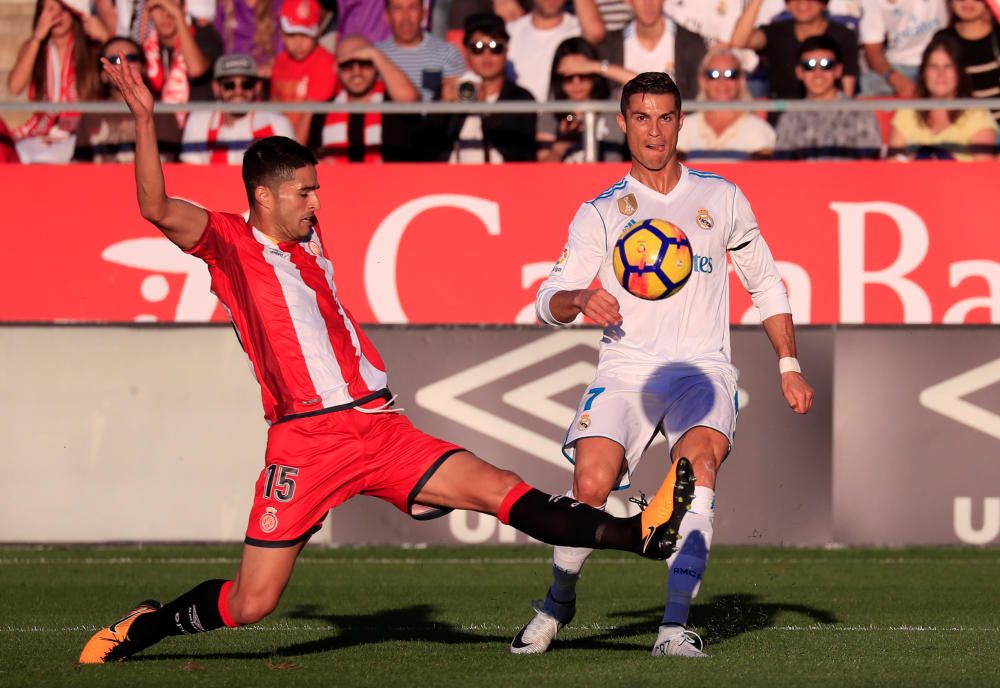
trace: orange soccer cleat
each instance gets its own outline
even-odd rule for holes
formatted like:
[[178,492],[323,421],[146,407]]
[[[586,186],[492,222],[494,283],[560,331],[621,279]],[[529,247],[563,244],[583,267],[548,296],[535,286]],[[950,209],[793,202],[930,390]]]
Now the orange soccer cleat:
[[147,600],[142,602],[121,618],[106,627],[101,629],[93,635],[82,650],[79,660],[80,664],[103,663],[125,660],[133,653],[141,649],[132,646],[128,637],[128,631],[137,618],[145,614],[161,609],[161,604],[154,600]]
[[682,456],[671,467],[666,477],[655,495],[641,513],[642,543],[642,555],[654,559],[667,559],[676,549],[681,521],[690,507],[694,495],[695,477],[690,461]]

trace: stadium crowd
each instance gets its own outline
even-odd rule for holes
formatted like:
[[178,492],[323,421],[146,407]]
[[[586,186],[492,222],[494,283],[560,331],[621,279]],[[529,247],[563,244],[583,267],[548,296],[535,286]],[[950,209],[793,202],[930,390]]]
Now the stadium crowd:
[[[1000,97],[1000,28],[987,0],[354,0],[37,0],[32,33],[24,40],[8,78],[8,92],[42,102],[122,101],[100,70],[100,59],[129,62],[162,103],[210,102],[247,103],[246,113],[201,111],[157,115],[162,159],[196,164],[237,163],[252,141],[274,134],[287,135],[312,148],[322,162],[449,161],[455,163],[583,160],[586,119],[573,102],[618,99],[621,86],[642,71],[666,71],[674,77],[685,100],[732,102],[766,98],[838,101],[891,97],[928,99],[927,109],[878,113],[834,108],[783,114],[714,109],[688,115],[678,146],[688,160],[982,159],[996,157],[1000,109],[951,110],[934,105],[936,99]],[[0,119],[0,163],[131,162],[134,148],[133,120],[125,114],[36,113],[9,130]],[[277,112],[254,109],[253,102],[330,103],[565,101],[565,110],[554,113],[422,115]],[[616,161],[628,156],[613,113],[593,119],[599,160]]]

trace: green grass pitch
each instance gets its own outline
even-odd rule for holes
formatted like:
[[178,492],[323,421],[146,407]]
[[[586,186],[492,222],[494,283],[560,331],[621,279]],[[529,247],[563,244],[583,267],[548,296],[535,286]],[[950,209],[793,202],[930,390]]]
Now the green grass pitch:
[[548,576],[547,548],[306,549],[277,613],[254,627],[167,640],[123,664],[80,667],[75,661],[88,635],[146,597],[168,600],[204,579],[232,576],[238,547],[0,548],[0,686],[382,686],[492,686],[534,688],[541,686],[845,686],[1000,686],[1000,549],[813,550],[718,547],[712,552],[712,565],[692,613],[691,624],[706,639],[709,661],[648,657],[662,609],[665,566],[613,553],[597,553],[591,560],[579,587],[579,613],[545,656],[511,656],[506,649],[512,635],[531,616],[530,599],[543,596]]

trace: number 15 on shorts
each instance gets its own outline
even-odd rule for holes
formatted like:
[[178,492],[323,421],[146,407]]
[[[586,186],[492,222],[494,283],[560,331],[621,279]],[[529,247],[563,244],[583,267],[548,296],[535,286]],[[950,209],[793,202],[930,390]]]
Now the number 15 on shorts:
[[272,464],[266,467],[266,479],[262,496],[265,500],[273,498],[281,502],[288,502],[293,498],[295,490],[295,482],[294,478],[299,472],[299,468]]

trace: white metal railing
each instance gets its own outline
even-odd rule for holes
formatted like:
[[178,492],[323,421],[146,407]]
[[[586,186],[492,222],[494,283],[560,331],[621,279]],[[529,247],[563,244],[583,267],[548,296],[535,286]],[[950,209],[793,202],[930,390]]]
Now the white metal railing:
[[[156,112],[187,112],[204,111],[242,113],[247,111],[325,113],[331,112],[436,115],[471,113],[482,115],[524,113],[563,113],[570,109],[584,113],[585,133],[585,160],[596,160],[595,116],[599,114],[619,112],[619,102],[610,101],[553,101],[540,103],[531,101],[484,103],[474,102],[355,103],[309,102],[290,103],[273,101],[253,103],[194,102],[175,104],[156,102]],[[931,100],[925,99],[864,98],[848,100],[818,101],[801,99],[791,100],[760,100],[717,102],[688,100],[683,103],[684,110],[689,112],[710,111],[781,112],[804,111],[893,111],[903,109],[941,109],[956,110],[978,108],[1000,110],[1000,98]],[[0,112],[27,112],[124,113],[128,111],[123,103],[105,101],[95,102],[51,103],[36,101],[0,102]]]

